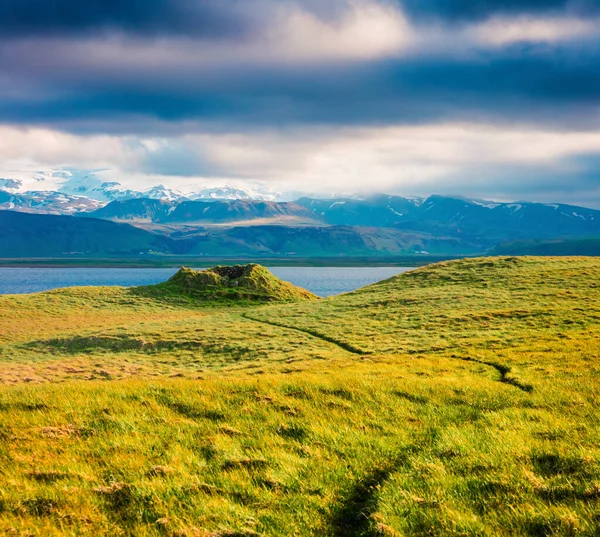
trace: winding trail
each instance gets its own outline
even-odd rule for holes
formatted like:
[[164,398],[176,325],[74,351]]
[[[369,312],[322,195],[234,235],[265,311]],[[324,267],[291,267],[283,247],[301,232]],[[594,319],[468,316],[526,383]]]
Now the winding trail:
[[525,392],[530,393],[534,390],[533,386],[522,382],[518,379],[509,375],[512,371],[511,367],[493,362],[488,362],[468,357],[462,357],[452,356],[451,359],[474,363],[477,363],[494,369],[499,372],[500,376],[499,382],[515,387]]
[[373,528],[372,515],[376,512],[377,506],[375,495],[379,488],[388,478],[394,469],[394,464],[389,464],[385,467],[376,468],[368,475],[354,484],[349,493],[342,501],[335,516],[331,522],[332,532],[335,537],[374,537],[382,534]]
[[370,473],[354,484],[347,495],[340,504],[331,524],[332,534],[336,537],[375,537],[382,534],[374,526],[372,516],[377,510],[377,504],[376,495],[379,489],[387,480],[396,467],[394,461],[390,461],[383,467],[373,469]]
[[[382,528],[372,519],[378,508],[378,493],[381,487],[395,470],[407,462],[409,453],[421,450],[423,446],[410,446],[400,452],[392,458],[381,462],[353,484],[338,505],[334,515],[330,522],[330,530],[333,537],[376,537],[382,535]],[[310,329],[295,327],[272,321],[255,318],[243,312],[242,317],[247,320],[280,328],[304,333],[327,342],[355,355],[364,356],[370,353],[353,345]],[[533,386],[526,384],[511,376],[511,368],[501,364],[479,360],[474,358],[452,356],[451,359],[480,364],[495,369],[500,375],[499,382],[509,385],[528,393],[533,392]]]
[[[366,356],[372,353],[346,342],[310,329],[290,326],[285,324],[267,320],[254,318],[246,313],[240,315],[245,319],[259,323],[294,331],[300,332],[335,345],[343,350],[359,356]],[[462,357],[452,356],[451,359],[480,364],[493,368],[500,374],[499,382],[512,386],[522,391],[529,393],[533,392],[533,386],[522,382],[518,379],[510,375],[512,369],[507,366],[493,362],[488,362],[468,357]]]
[[410,456],[422,451],[423,447],[419,445],[409,445],[400,449],[394,456],[382,461],[359,480],[355,482],[338,505],[334,515],[330,522],[330,527],[333,537],[379,537],[383,535],[381,526],[373,519],[373,515],[378,511],[378,495],[382,485],[387,481],[393,472],[404,466],[409,462]]
[[315,338],[317,338],[337,346],[341,349],[356,355],[364,356],[372,354],[349,343],[320,333],[314,330],[290,326],[272,321],[254,318],[245,313],[241,314],[243,318],[259,323],[307,334]]

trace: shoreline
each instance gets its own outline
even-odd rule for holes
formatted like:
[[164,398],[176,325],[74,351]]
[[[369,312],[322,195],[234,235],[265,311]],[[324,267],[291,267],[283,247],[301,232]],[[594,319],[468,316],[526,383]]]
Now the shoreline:
[[0,259],[0,268],[150,268],[177,268],[183,266],[192,266],[202,268],[208,268],[218,265],[230,265],[256,263],[267,266],[276,267],[392,267],[418,267],[449,260],[459,259],[460,256],[400,256],[393,257],[303,258],[291,258],[271,257],[267,258],[221,257],[209,258],[187,257],[162,258],[156,259],[122,258],[22,258]]

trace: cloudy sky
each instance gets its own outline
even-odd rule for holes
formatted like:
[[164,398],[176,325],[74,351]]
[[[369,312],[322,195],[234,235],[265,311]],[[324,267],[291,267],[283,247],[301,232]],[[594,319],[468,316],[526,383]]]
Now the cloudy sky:
[[106,170],[102,175],[138,189],[161,183],[184,190],[226,183],[278,190],[321,193],[379,191],[408,195],[455,194],[489,199],[559,201],[600,207],[600,0],[120,0],[3,0],[0,4],[0,177],[20,177],[32,171],[71,167]]

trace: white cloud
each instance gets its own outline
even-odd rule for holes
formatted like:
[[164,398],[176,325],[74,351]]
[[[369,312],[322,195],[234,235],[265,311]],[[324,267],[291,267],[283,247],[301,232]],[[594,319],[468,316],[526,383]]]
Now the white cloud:
[[109,135],[81,136],[43,128],[20,128],[6,125],[0,127],[0,162],[7,163],[15,161],[36,163],[43,163],[53,166],[58,166],[70,164],[78,165],[83,164],[93,167],[101,167],[117,162],[121,164],[132,163],[135,159],[135,154],[122,139]]
[[315,128],[284,132],[269,132],[234,135],[192,135],[188,138],[202,144],[206,157],[217,167],[235,175],[274,180],[310,181],[315,185],[339,185],[349,181],[358,186],[366,181],[374,185],[383,183],[388,185],[432,179],[476,165],[503,166],[501,165],[551,166],[574,155],[591,152],[600,152],[600,132],[577,132],[549,131],[515,127],[496,127],[473,124],[443,124],[437,125],[339,129]]
[[520,43],[547,44],[555,44],[600,39],[600,18],[585,19],[568,16],[559,16],[545,17],[528,15],[530,16],[494,16],[481,22],[463,24],[462,26],[446,25],[440,22],[430,23],[410,27],[406,34],[412,37],[405,45],[402,52],[407,55],[466,58],[477,58],[479,51],[499,49]]
[[338,20],[328,21],[319,18],[313,13],[303,10],[296,6],[281,15],[281,24],[275,26],[273,31],[269,32],[266,39],[267,47],[261,50],[259,54],[266,54],[272,58],[306,61],[328,61],[332,59],[366,60],[396,55],[408,46],[414,38],[411,27],[402,12],[390,4],[384,4],[373,2],[353,2]]
[[[498,127],[474,124],[436,124],[420,126],[402,126],[379,128],[309,128],[236,134],[192,134],[169,138],[140,138],[109,136],[78,136],[40,129],[21,130],[8,127],[0,127],[0,177],[31,178],[33,170],[47,169],[70,165],[82,168],[111,168],[102,174],[102,179],[119,181],[128,188],[143,189],[161,183],[178,190],[191,191],[202,186],[226,183],[260,185],[280,191],[330,192],[372,190],[418,195],[451,192],[480,196],[494,188],[499,192],[504,189],[493,184],[497,181],[503,182],[506,199],[518,197],[523,187],[539,188],[551,176],[563,173],[566,183],[579,173],[577,157],[583,154],[600,154],[600,132],[554,131],[512,126]],[[190,163],[185,176],[174,176],[168,170],[176,169],[177,161],[171,167],[168,160],[182,158]],[[51,183],[44,185],[36,184],[35,188],[52,188]]]
[[550,43],[580,39],[597,36],[600,26],[600,20],[588,20],[566,17],[543,18],[523,17],[514,18],[502,17],[495,17],[469,29],[467,33],[478,43],[495,47],[501,47],[520,42],[546,42]]

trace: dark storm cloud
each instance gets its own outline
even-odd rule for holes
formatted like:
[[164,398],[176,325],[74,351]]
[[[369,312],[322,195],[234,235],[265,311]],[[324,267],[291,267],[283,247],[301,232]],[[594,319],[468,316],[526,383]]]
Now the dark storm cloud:
[[565,14],[580,16],[587,16],[600,13],[600,2],[596,0],[397,0],[409,14],[417,19],[441,19],[453,22],[464,22],[484,19],[499,15],[518,15]]
[[260,126],[291,124],[369,125],[464,120],[538,123],[569,128],[596,128],[600,106],[600,62],[594,61],[595,53],[562,54],[559,62],[555,55],[525,54],[518,51],[500,51],[479,57],[479,61],[421,58],[381,61],[358,65],[307,67],[239,67],[234,70],[212,71],[209,76],[202,72],[196,78],[187,72],[172,74],[158,80],[134,71],[116,78],[86,70],[42,76],[37,83],[46,86],[47,92],[26,97],[14,96],[0,100],[0,121],[20,123],[70,124],[82,120],[102,120],[101,129],[106,129],[106,120],[113,120],[113,132],[146,128],[142,120],[148,118],[171,122],[200,121],[230,125],[245,130]]
[[[260,126],[299,124],[363,125],[468,120],[495,122],[517,121],[574,127],[596,127],[600,108],[600,35],[582,42],[514,44],[483,50],[467,41],[464,45],[470,52],[453,55],[444,49],[384,59],[353,61],[252,61],[244,60],[244,48],[237,48],[221,61],[221,49],[206,48],[206,35],[220,36],[227,47],[246,31],[267,31],[275,6],[300,6],[318,18],[336,18],[347,4],[346,0],[317,1],[313,0],[135,0],[119,2],[112,0],[5,0],[0,3],[0,122],[56,126],[73,130],[140,133],[158,121],[177,123],[205,122],[245,130]],[[496,14],[591,13],[600,9],[598,0],[402,0],[401,4],[414,16],[427,14],[449,20],[478,19]],[[109,29],[136,36],[121,47],[93,32]],[[143,45],[131,53],[128,42]],[[211,64],[196,63],[197,59],[211,58]],[[155,34],[168,35],[164,44]],[[173,46],[165,56],[163,46]],[[466,37],[457,34],[456,42]]]
[[[139,35],[174,35],[235,36],[268,24],[270,12],[277,7],[299,5],[326,18],[335,16],[348,3],[342,0],[136,0],[3,0],[0,4],[0,37],[63,35],[113,31]],[[579,16],[587,16],[600,13],[600,2],[596,0],[390,0],[417,19],[439,18],[450,21],[468,21],[486,18],[498,14],[510,14],[568,13]]]
[[248,31],[254,24],[252,12],[244,7],[244,3],[239,0],[1,0],[0,5],[0,38],[15,37],[79,35],[107,31],[120,32],[137,35],[171,35],[234,36]]

